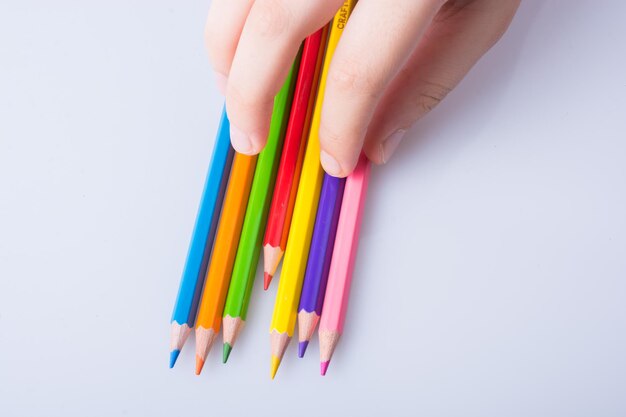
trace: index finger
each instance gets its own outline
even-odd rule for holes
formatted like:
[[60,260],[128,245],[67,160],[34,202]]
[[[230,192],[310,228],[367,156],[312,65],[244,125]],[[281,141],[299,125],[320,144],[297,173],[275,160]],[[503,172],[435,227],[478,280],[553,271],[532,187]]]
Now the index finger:
[[225,94],[227,80],[238,43],[247,17],[255,0],[213,0],[210,7],[205,28],[205,40],[210,60],[214,69],[217,83],[222,94]]
[[233,145],[238,152],[248,154],[256,154],[264,147],[267,136],[274,98],[284,81],[300,46],[304,38],[320,28],[330,20],[343,1],[339,0],[312,1],[308,0],[256,0],[246,21],[235,55],[228,80],[226,99],[226,104],[231,124],[231,138]]

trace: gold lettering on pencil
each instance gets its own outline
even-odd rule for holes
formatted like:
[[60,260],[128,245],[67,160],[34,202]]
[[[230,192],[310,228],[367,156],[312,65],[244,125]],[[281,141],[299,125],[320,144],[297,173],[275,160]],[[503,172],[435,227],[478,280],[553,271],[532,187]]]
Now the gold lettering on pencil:
[[349,7],[349,2],[345,2],[343,6],[341,8],[339,14],[339,18],[337,22],[337,29],[343,30],[348,19]]

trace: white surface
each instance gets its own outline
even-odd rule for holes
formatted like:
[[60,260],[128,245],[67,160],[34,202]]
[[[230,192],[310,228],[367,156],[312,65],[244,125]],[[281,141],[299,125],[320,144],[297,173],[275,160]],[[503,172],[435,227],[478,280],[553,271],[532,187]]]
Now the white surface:
[[293,342],[274,382],[270,381],[268,329],[277,282],[265,295],[257,278],[247,327],[226,366],[220,364],[221,346],[214,347],[202,377],[193,376],[193,340],[185,348],[174,371],[167,369],[169,322],[222,103],[213,84],[201,37],[207,5],[204,1],[114,1],[104,2],[3,0],[0,11],[0,416],[174,416],[269,415],[273,404],[280,404],[280,415],[322,415],[457,416],[623,416],[626,412],[626,116],[625,2],[617,1],[525,1],[509,33],[441,107],[418,125],[389,166],[374,170],[346,331],[326,379],[318,376],[317,339],[304,360],[298,360]]

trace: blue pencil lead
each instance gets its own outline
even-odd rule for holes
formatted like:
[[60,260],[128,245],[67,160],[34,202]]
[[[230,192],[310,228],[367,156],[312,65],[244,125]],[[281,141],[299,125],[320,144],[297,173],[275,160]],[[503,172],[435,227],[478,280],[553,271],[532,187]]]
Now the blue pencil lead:
[[177,350],[172,350],[170,354],[170,360],[169,367],[170,369],[174,367],[175,364],[180,353],[180,350],[176,349]]

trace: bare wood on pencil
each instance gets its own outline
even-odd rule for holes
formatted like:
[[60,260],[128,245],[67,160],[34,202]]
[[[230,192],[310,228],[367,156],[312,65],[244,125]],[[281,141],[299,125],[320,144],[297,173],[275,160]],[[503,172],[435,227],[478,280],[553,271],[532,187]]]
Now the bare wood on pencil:
[[298,314],[298,328],[299,342],[310,341],[313,333],[319,321],[320,316],[319,316],[314,312],[308,312],[302,309]]
[[191,331],[191,328],[186,323],[181,326],[177,321],[173,321],[171,325],[170,350],[181,350]]
[[[264,253],[264,273],[272,278],[282,258],[284,252],[279,245],[275,247],[269,244],[268,244],[263,247]],[[267,286],[264,285],[266,290]],[[269,285],[269,282],[265,283]]]
[[229,315],[225,315],[222,320],[223,334],[223,342],[233,346],[235,343],[245,323],[240,317],[232,317]]
[[208,329],[201,326],[197,327],[195,332],[196,338],[196,374],[199,374],[203,366],[207,356],[213,344],[216,337],[215,331],[211,328]]
[[281,333],[273,329],[270,333],[271,351],[271,355],[281,360],[283,356],[286,349],[291,339],[286,332]]
[[331,358],[339,340],[340,334],[335,331],[330,331],[320,330],[318,336],[319,336],[320,352],[320,362],[329,362]]

